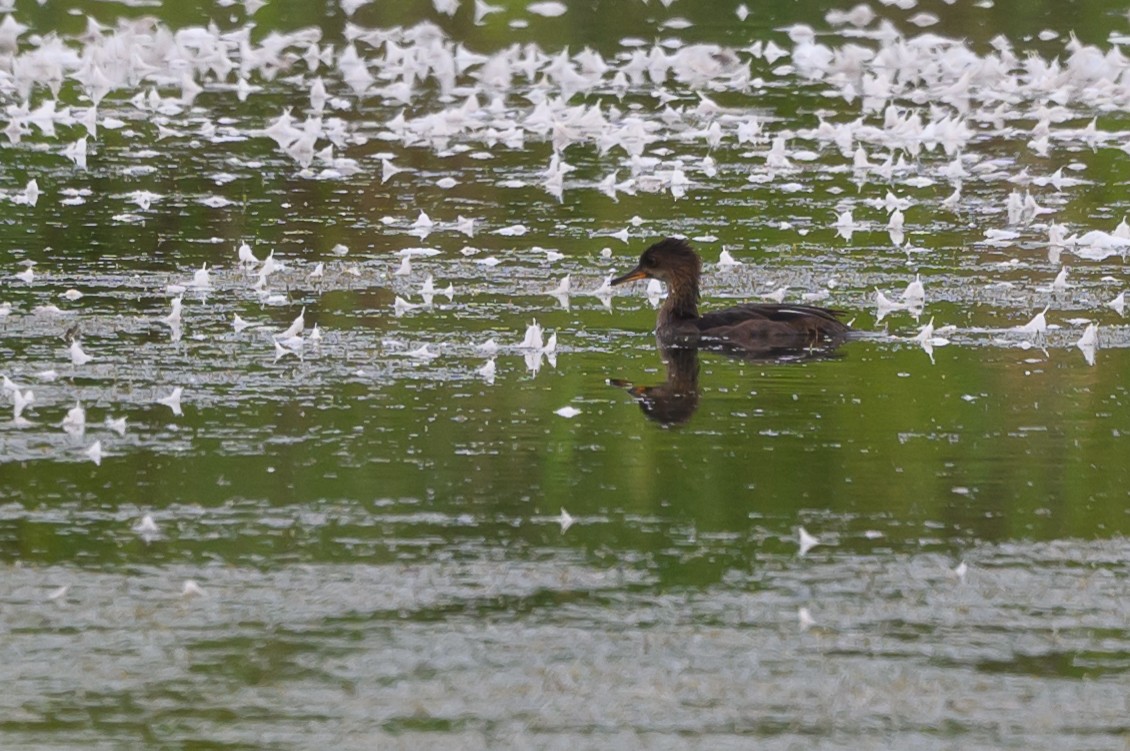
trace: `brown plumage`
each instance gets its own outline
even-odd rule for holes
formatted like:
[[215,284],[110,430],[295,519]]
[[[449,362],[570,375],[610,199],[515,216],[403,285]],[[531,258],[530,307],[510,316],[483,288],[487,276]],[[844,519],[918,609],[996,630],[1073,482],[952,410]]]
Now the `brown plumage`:
[[838,319],[842,312],[806,305],[748,303],[699,316],[698,309],[701,259],[684,239],[668,238],[654,244],[643,253],[636,268],[611,282],[614,285],[645,278],[655,278],[668,284],[668,297],[659,311],[656,332],[661,341],[693,346],[713,345],[759,355],[774,355],[816,348],[833,348],[845,340],[852,329]]

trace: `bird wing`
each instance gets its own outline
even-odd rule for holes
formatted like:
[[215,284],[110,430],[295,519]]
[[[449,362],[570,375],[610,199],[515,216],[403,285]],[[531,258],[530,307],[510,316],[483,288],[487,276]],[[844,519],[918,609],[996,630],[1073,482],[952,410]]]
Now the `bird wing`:
[[815,327],[820,328],[827,327],[831,330],[841,331],[845,325],[838,319],[844,312],[806,305],[772,304],[748,303],[726,309],[707,313],[693,322],[702,333],[707,333],[712,329],[735,326],[754,321],[769,323],[777,323],[797,331],[808,331]]

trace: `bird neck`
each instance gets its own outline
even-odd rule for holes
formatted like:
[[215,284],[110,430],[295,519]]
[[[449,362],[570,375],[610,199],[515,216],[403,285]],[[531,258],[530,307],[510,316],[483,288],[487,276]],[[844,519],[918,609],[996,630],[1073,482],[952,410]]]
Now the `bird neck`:
[[697,392],[699,370],[698,351],[697,347],[671,346],[660,341],[659,346],[660,355],[667,369],[667,386],[672,394],[685,394]]
[[668,281],[668,295],[659,312],[659,328],[698,318],[699,285],[697,277],[693,275],[671,275]]

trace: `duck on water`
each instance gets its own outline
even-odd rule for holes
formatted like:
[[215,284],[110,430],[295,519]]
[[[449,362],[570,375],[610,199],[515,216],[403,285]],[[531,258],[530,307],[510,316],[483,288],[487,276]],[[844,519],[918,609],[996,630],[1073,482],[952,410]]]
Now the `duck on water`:
[[701,259],[685,239],[667,238],[654,244],[643,253],[635,269],[611,281],[615,285],[647,278],[657,279],[667,284],[668,295],[658,314],[656,333],[661,342],[690,347],[720,347],[739,353],[761,357],[819,349],[832,350],[849,337],[852,329],[840,320],[842,312],[814,306],[802,305],[749,303],[700,315],[698,309],[700,295]]

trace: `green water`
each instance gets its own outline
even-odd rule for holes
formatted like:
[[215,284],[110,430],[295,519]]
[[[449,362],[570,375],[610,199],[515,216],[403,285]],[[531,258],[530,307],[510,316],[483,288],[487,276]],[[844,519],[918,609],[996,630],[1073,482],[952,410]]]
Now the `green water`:
[[[312,71],[296,43],[283,70],[251,73],[246,101],[210,74],[192,105],[164,113],[130,99],[139,92],[177,99],[181,86],[156,77],[106,95],[83,170],[61,153],[88,130],[61,120],[53,138],[36,125],[0,150],[0,371],[36,397],[17,422],[6,391],[0,403],[0,745],[4,748],[1057,748],[1125,748],[1130,624],[1126,607],[1130,330],[1107,302],[1126,285],[1122,250],[1103,258],[1048,246],[1048,222],[1111,233],[1128,210],[1125,115],[1072,90],[1047,157],[1028,146],[1041,102],[1017,95],[1018,114],[995,126],[991,86],[973,94],[961,203],[948,209],[947,153],[925,149],[891,179],[858,179],[849,153],[803,134],[821,123],[884,122],[820,81],[742,51],[758,40],[793,50],[785,26],[805,22],[830,46],[879,44],[829,26],[820,3],[771,3],[739,23],[732,3],[595,3],[546,19],[510,3],[475,26],[467,3],[450,19],[426,3],[362,5],[351,23],[386,30],[427,20],[477,54],[534,41],[549,57],[590,47],[622,67],[635,43],[672,38],[733,48],[760,82],[747,89],[653,81],[575,94],[569,103],[629,113],[659,134],[642,154],[691,178],[685,198],[666,191],[602,194],[600,180],[655,172],[587,139],[568,145],[562,201],[542,188],[554,138],[527,127],[522,145],[508,147],[483,130],[416,142],[389,123],[455,109],[473,92],[497,121],[527,122],[541,95],[538,77],[495,90],[466,72],[449,98],[431,79],[416,83],[410,100],[352,93],[335,66]],[[704,309],[789,288],[789,301],[823,290],[861,334],[828,357],[761,363],[707,351],[663,356],[652,333],[656,313],[641,284],[593,295],[608,274],[628,271],[647,244],[670,233],[691,236],[705,257]],[[1114,3],[959,3],[873,9],[903,33],[951,35],[986,56],[999,33],[1017,53],[1069,60],[1069,31],[1105,52],[1130,23]],[[222,33],[245,28],[243,7],[154,6],[19,4],[19,55],[53,31],[79,52],[88,13],[108,27],[139,16],[135,45],[212,19]],[[332,156],[304,168],[259,132],[290,106],[301,128],[313,75],[323,75],[344,133]],[[352,31],[338,6],[271,2],[253,15],[252,44],[311,26],[338,57]],[[734,124],[754,115],[769,136],[787,132],[795,169],[764,177],[769,139],[739,144]],[[894,299],[918,273],[927,287],[924,313],[877,315],[875,288]],[[284,263],[260,297],[235,253],[241,242]],[[273,337],[302,312],[323,336],[278,359]],[[0,125],[19,118],[12,54],[0,41]],[[1027,190],[1052,213],[1010,223],[1004,206],[1013,190]],[[897,103],[935,121],[956,111],[928,89]],[[559,344],[550,359],[517,348],[534,318]],[[906,251],[888,237],[887,192],[906,199]],[[643,409],[628,389],[669,383],[694,385]],[[397,316],[397,296],[419,306],[425,276],[455,292]],[[63,80],[57,110],[90,105],[79,83]],[[1093,366],[1075,345],[1088,321],[1100,324]],[[932,318],[946,338],[929,353],[912,337]],[[1014,330],[1048,305],[1048,332],[1034,339]],[[167,325],[172,285],[185,286],[180,332]],[[82,436],[60,428],[77,399],[87,412]],[[1061,189],[1029,182],[1060,170],[1085,182]],[[863,226],[846,240],[831,225],[846,207]],[[1109,139],[1092,146],[1078,132],[1093,118]],[[68,337],[77,333],[91,363],[72,365]],[[573,292],[566,307],[548,293],[569,273]],[[488,338],[498,344],[493,380],[482,375]],[[400,276],[401,249],[431,249]],[[907,21],[920,10],[940,16],[925,32]],[[203,262],[212,270],[207,290],[188,285]],[[157,401],[182,387],[182,416]],[[41,193],[34,207],[18,200],[33,176]],[[410,233],[421,210],[437,223],[430,233]],[[724,125],[716,148],[693,129]],[[31,89],[31,110],[53,97],[42,84]],[[1071,270],[1066,290],[1049,287],[1064,263]],[[800,555],[799,526],[821,542]],[[986,242],[992,230],[1015,229],[1015,239]],[[473,237],[454,228],[459,217],[475,219]],[[382,160],[410,170],[382,179]],[[723,247],[743,265],[718,268]],[[14,277],[34,260],[32,284]],[[867,142],[874,164],[889,152]],[[234,314],[257,326],[234,331]],[[123,416],[121,436],[103,423]]]

